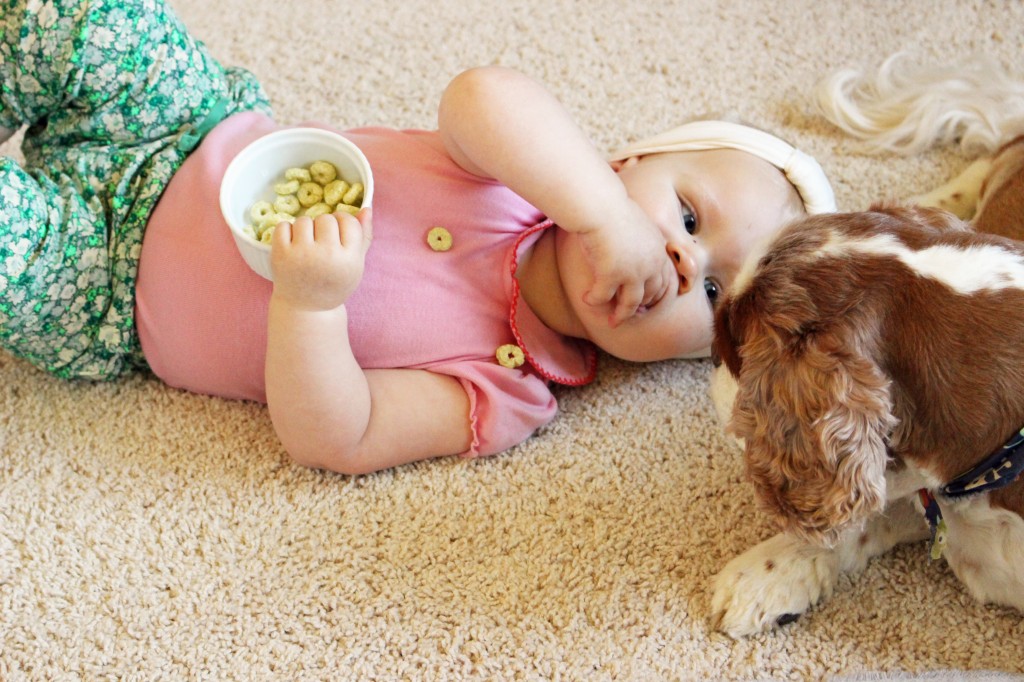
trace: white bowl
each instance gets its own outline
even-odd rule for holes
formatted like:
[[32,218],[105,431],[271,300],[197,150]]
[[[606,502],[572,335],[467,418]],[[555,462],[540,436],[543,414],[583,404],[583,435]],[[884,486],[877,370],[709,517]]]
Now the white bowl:
[[221,183],[220,192],[221,211],[230,228],[236,244],[245,261],[255,272],[269,280],[273,280],[270,262],[271,247],[258,241],[246,232],[245,228],[251,225],[250,208],[259,200],[274,201],[273,185],[284,181],[284,171],[294,167],[306,167],[318,160],[329,161],[337,167],[340,177],[350,183],[361,182],[364,186],[362,206],[371,206],[373,191],[373,180],[369,163],[357,146],[339,134],[316,128],[290,128],[269,134],[254,141],[241,150],[228,166]]

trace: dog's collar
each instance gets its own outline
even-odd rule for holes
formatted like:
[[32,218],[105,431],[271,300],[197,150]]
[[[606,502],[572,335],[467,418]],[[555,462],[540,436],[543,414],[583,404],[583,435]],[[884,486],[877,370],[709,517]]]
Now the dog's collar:
[[1011,483],[1024,472],[1024,428],[1020,429],[988,458],[975,467],[942,486],[938,491],[942,496],[953,499],[1001,488]]
[[[936,493],[942,498],[956,499],[1005,487],[1018,478],[1024,471],[1024,428],[1021,428],[983,462],[940,487]],[[930,491],[923,488],[918,491],[922,506],[931,531],[931,559],[939,559],[945,546],[947,529],[938,504]]]

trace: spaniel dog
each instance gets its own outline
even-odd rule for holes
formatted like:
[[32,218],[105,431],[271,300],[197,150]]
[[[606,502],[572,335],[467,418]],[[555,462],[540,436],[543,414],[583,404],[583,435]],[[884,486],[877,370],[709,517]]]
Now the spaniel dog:
[[[743,444],[746,469],[762,505],[783,531],[730,561],[713,581],[712,618],[715,627],[735,637],[754,633],[792,620],[832,592],[840,573],[860,571],[870,558],[900,543],[928,539],[932,558],[944,557],[968,591],[980,600],[1024,609],[1024,330],[1024,243],[1013,239],[1024,236],[1024,137],[1012,137],[1023,129],[1024,95],[1020,89],[991,103],[1005,114],[982,147],[994,152],[947,185],[904,206],[877,207],[865,212],[813,216],[788,226],[751,259],[716,311],[714,353],[720,361],[712,379],[712,396],[729,429]],[[990,87],[997,73],[987,68],[980,73],[924,71],[896,79],[897,64],[887,63],[871,89],[842,73],[826,84],[829,117],[847,131],[876,141],[891,133],[885,147],[912,152],[954,134],[961,143],[986,123],[961,118],[955,133],[943,130],[951,110],[961,114],[980,102],[979,87]],[[895,96],[903,98],[904,119],[892,123]],[[887,113],[889,123],[877,123],[870,116],[874,103]],[[945,209],[974,218],[970,224]],[[976,80],[973,95],[963,83]]]

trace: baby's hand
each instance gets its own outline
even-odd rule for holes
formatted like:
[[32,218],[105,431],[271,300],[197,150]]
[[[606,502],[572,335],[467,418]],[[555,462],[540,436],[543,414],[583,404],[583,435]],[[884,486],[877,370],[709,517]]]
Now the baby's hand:
[[581,242],[595,278],[593,286],[584,295],[584,303],[595,306],[613,304],[610,322],[613,327],[635,315],[641,305],[650,306],[665,296],[671,288],[677,286],[677,274],[667,254],[665,240],[659,230],[639,207],[631,201],[624,217],[614,219],[591,231],[581,233]]
[[313,311],[334,310],[344,304],[356,289],[362,278],[366,254],[372,239],[372,218],[370,208],[364,208],[355,217],[342,211],[318,216],[314,219],[299,216],[292,225],[285,222],[276,226],[272,241],[271,265],[274,277],[274,295],[298,309]]

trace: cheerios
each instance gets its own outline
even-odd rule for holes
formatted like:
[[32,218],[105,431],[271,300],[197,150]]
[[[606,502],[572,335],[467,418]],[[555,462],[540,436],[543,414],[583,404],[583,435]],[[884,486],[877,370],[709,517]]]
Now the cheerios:
[[271,203],[267,201],[259,201],[254,203],[250,210],[250,215],[253,220],[258,223],[265,220],[274,214],[274,209]]
[[285,170],[285,180],[297,180],[301,183],[305,183],[311,181],[311,175],[308,168],[295,167]]
[[345,195],[349,191],[350,185],[345,180],[337,179],[325,185],[323,189],[323,200],[327,203],[333,205],[340,203]]
[[435,226],[430,229],[427,234],[427,242],[432,250],[442,252],[447,251],[452,247],[453,239],[449,231],[443,227],[439,226]]
[[312,180],[322,185],[326,185],[337,178],[337,170],[335,166],[329,162],[325,161],[316,161],[310,165],[309,169]]
[[295,219],[293,215],[282,213],[275,213],[257,225],[254,230],[257,239],[261,239],[267,231],[271,232],[279,223],[284,222],[293,223]]
[[315,218],[321,215],[327,214],[332,212],[330,205],[321,202],[308,207],[302,214],[311,218]]
[[356,182],[351,185],[347,192],[343,195],[342,200],[343,203],[349,205],[354,205],[361,200],[364,188],[362,183]]
[[[285,181],[273,185],[275,197],[272,203],[268,201],[257,201],[250,208],[251,223],[245,232],[257,240],[269,244],[276,225],[283,221],[292,223],[299,214],[313,218],[327,213],[344,212],[354,215],[359,214],[364,196],[364,186],[360,182],[350,183],[338,177],[338,169],[328,161],[316,161],[307,168],[291,167],[284,171]],[[451,238],[448,234],[448,246],[443,248],[450,248]]]
[[274,192],[278,195],[288,195],[295,194],[298,190],[301,183],[297,180],[291,180],[281,183],[274,184]]
[[297,193],[298,202],[303,206],[308,207],[321,202],[324,195],[324,188],[319,184],[312,182],[305,182],[300,187]]
[[525,361],[524,353],[520,347],[514,344],[505,344],[497,348],[496,355],[497,360],[502,366],[513,369],[523,365]]
[[299,199],[293,194],[281,195],[276,198],[273,205],[275,210],[280,213],[285,213],[293,215],[297,213],[301,207]]

